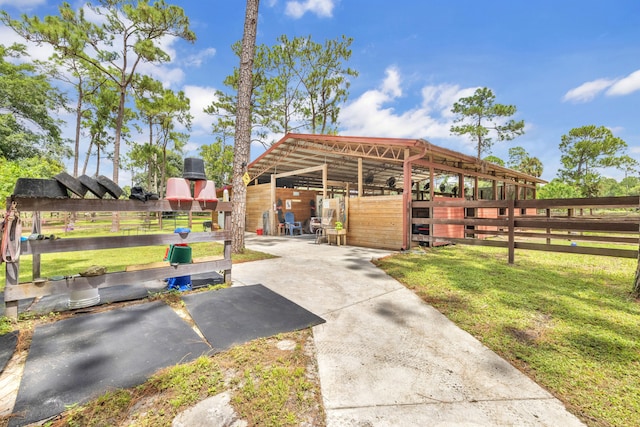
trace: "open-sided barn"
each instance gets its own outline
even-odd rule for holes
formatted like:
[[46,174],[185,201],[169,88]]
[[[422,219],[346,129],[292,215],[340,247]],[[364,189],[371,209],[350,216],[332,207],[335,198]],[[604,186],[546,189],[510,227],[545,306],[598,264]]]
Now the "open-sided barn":
[[[283,230],[279,225],[287,212],[292,212],[295,220],[304,223],[303,229],[310,230],[323,215],[323,211],[334,213],[333,220],[343,222],[351,245],[390,249],[408,249],[415,236],[430,231],[421,229],[418,219],[427,217],[432,214],[411,206],[413,201],[436,200],[441,197],[473,200],[532,199],[536,197],[536,184],[546,182],[541,179],[451,150],[434,145],[422,139],[385,138],[289,133],[249,165],[247,171],[251,180],[247,188],[247,208],[246,227],[248,231],[261,230],[266,234],[276,234]],[[444,216],[463,217],[467,214],[462,209],[433,208],[434,218]],[[438,231],[439,235],[450,233],[452,237],[464,234],[463,226],[439,225],[452,228]]]

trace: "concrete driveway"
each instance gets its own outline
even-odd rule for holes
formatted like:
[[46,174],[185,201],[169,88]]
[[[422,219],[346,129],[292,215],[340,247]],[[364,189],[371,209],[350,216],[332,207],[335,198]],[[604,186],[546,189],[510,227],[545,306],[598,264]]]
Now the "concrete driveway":
[[567,411],[561,402],[420,299],[371,263],[372,259],[387,256],[390,252],[347,246],[339,247],[316,243],[310,236],[290,237],[258,236],[247,233],[246,244],[248,248],[274,254],[280,258],[234,265],[232,275],[234,285],[250,285],[260,283],[328,321],[313,328],[321,386],[328,426],[439,426],[456,425],[501,426],[583,426],[582,422]]

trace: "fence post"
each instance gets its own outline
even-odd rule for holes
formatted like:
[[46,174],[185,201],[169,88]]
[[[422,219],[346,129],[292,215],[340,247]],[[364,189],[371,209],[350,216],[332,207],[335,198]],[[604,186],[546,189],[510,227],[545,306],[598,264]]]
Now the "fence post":
[[515,201],[509,198],[508,203],[508,264],[514,264],[515,242],[515,220],[514,213]]
[[[546,216],[548,222],[551,216],[551,210],[552,209],[548,208],[546,210]],[[550,237],[547,237],[546,242],[547,246],[551,244],[551,240]],[[551,229],[547,227],[546,232],[547,232],[547,236],[551,233]]]

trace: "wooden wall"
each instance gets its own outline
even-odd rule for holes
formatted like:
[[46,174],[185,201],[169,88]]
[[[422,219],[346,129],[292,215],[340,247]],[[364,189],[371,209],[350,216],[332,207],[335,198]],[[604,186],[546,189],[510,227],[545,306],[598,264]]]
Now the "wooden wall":
[[349,199],[348,216],[347,245],[395,250],[401,250],[403,243],[402,219],[403,211],[402,195],[395,196],[374,196],[354,198]]
[[[433,235],[436,239],[444,237],[459,238],[464,238],[464,225],[450,224],[433,224]],[[464,219],[465,215],[463,207],[434,207],[433,219]],[[448,200],[459,200],[464,201],[464,198],[441,198]],[[435,200],[440,199],[437,196]]]
[[[255,233],[257,228],[263,228],[263,213],[268,212],[273,209],[271,202],[271,188],[270,184],[262,184],[247,186],[246,227],[246,231]],[[315,202],[317,191],[285,188],[276,188],[276,202],[279,198],[282,202],[282,207],[283,219],[285,213],[289,211],[293,212],[295,221],[299,221],[303,224],[311,218],[311,211],[310,200]],[[291,209],[286,210],[286,200],[291,200]],[[271,234],[277,234],[277,229],[271,230]]]
[[246,214],[245,225],[246,231],[255,233],[257,228],[263,228],[263,219],[262,221],[263,212],[267,212],[272,209],[270,198],[270,184],[247,186]]
[[[476,218],[493,219],[498,219],[499,208],[476,208]],[[496,226],[478,225],[474,227],[479,230],[488,231],[498,231],[498,227]],[[493,235],[487,234],[479,234],[474,237],[481,239],[485,239]]]
[[[293,212],[295,221],[300,221],[303,226],[311,219],[311,209],[310,202],[313,201],[315,205],[317,192],[313,190],[306,190],[286,188],[276,188],[276,202],[279,198],[282,202],[283,219],[286,212]],[[291,209],[287,209],[287,200],[291,201]],[[317,212],[317,206],[315,211],[313,212]]]

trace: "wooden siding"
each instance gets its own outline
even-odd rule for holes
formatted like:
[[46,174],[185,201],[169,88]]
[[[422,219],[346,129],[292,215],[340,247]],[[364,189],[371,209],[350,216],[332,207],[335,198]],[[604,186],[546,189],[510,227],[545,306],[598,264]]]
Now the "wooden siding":
[[349,198],[349,222],[347,234],[347,241],[348,245],[382,249],[399,250],[403,245],[402,232],[402,218],[403,212],[402,205],[403,195],[396,196],[376,196],[353,198]]
[[270,184],[261,184],[263,185],[248,186],[247,189],[246,212],[246,218],[245,227],[246,231],[255,233],[257,228],[263,228],[263,212],[267,212],[271,209],[270,192]]
[[[271,185],[269,184],[247,186],[246,227],[246,231],[255,233],[258,228],[263,228],[263,213],[268,212],[273,209],[271,202]],[[282,202],[282,217],[287,212],[293,212],[295,221],[300,221],[303,225],[308,222],[311,216],[311,208],[310,201],[315,201],[317,192],[313,190],[306,190],[286,188],[276,188],[276,202],[279,198]],[[291,209],[286,210],[286,200],[291,200]],[[269,230],[269,234],[277,234],[277,229],[275,230]]]
[[[433,224],[433,235],[436,239],[441,238],[464,238],[464,225],[452,224]],[[461,207],[434,207],[434,212],[433,219],[464,219],[465,215],[464,214],[465,210]],[[464,201],[464,198],[445,198],[448,200],[457,200]],[[443,198],[435,197],[436,201]]]
[[[475,218],[498,219],[499,208],[476,208],[476,213]],[[497,233],[499,227],[488,225],[477,225],[473,227],[477,230],[486,231],[494,231]],[[489,234],[479,234],[474,237],[481,239],[485,239],[492,236]]]
[[[307,230],[306,224],[307,225],[311,217],[311,208],[310,203],[313,199],[315,205],[315,203],[317,192],[313,190],[307,190],[287,188],[276,188],[276,200],[280,199],[282,202],[283,216],[288,212],[293,212],[295,221],[300,221],[303,226],[303,230]],[[287,200],[291,200],[291,209],[287,209]]]

